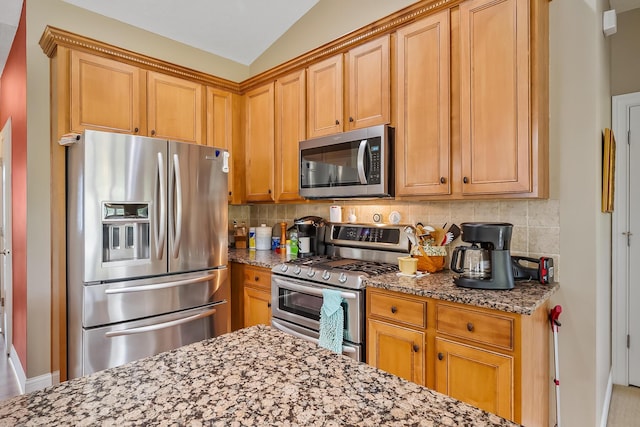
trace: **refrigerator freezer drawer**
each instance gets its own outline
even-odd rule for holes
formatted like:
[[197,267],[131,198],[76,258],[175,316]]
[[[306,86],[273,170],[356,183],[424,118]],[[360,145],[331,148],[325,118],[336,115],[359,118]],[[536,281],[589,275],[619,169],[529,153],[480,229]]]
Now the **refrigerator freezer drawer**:
[[219,314],[218,310],[229,303],[225,301],[219,303],[203,307],[131,322],[90,329],[83,329],[82,372],[74,372],[70,365],[70,376],[74,377],[91,373],[130,362],[212,337]]
[[116,323],[183,310],[205,305],[225,298],[226,288],[229,287],[228,270],[225,268],[192,273],[164,276],[144,279],[83,286],[83,300],[82,327],[87,328]]

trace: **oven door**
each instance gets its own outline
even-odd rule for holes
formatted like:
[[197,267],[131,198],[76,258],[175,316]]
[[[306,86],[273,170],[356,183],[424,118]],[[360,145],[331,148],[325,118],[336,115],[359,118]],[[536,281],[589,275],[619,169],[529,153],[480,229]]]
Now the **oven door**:
[[363,332],[364,298],[361,290],[348,290],[296,279],[273,275],[272,280],[272,317],[288,321],[315,331],[319,331],[321,306],[323,302],[322,289],[333,289],[342,291],[344,319],[344,340],[354,343],[362,343],[364,339]]
[[[319,344],[319,332],[305,328],[283,320],[275,319],[271,319],[271,326],[277,329],[294,336],[313,343],[317,345]],[[347,343],[345,342],[342,347],[342,354],[351,358],[357,361],[363,361],[362,346],[358,344]]]

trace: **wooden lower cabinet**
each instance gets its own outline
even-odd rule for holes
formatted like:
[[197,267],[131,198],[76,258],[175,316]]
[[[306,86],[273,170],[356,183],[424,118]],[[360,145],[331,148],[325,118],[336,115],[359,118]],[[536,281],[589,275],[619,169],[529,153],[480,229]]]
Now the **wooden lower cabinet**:
[[400,377],[425,386],[425,333],[375,320],[369,320],[367,337],[371,349],[368,359],[369,364]]
[[367,363],[371,365],[523,425],[549,426],[549,330],[547,317],[548,307],[545,303],[530,315],[522,315],[373,288],[367,288]]
[[232,331],[259,324],[269,325],[271,321],[271,271],[267,268],[232,262],[231,264],[232,316],[232,322],[231,327]]
[[471,346],[440,338],[436,338],[435,343],[436,360],[435,365],[435,390],[439,392],[464,401],[487,411],[508,419],[514,419],[513,396],[513,357]]
[[255,326],[253,325],[262,324],[269,325],[271,320],[271,292],[261,289],[250,287],[244,287],[244,327]]

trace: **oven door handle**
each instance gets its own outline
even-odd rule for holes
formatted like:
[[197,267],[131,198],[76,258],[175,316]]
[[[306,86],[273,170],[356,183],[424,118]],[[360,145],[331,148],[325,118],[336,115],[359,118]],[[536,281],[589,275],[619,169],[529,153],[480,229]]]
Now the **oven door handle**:
[[[285,282],[285,283],[282,287],[285,289],[287,289],[316,296],[322,297],[322,289],[318,289],[313,287],[300,285],[289,282]],[[345,299],[356,299],[356,294],[352,292],[340,292],[340,296]]]
[[[309,336],[305,335],[286,327],[280,323],[276,320],[272,319],[271,322],[272,326],[281,331],[289,334],[296,337],[315,344],[319,346],[319,340]],[[352,347],[342,346],[342,353],[355,353],[356,349]]]

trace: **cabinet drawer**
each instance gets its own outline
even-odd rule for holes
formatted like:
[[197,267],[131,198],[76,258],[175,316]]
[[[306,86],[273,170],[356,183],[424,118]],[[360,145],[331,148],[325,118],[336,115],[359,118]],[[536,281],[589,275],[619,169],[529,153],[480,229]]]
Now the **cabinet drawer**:
[[370,315],[389,320],[406,324],[407,325],[420,328],[426,328],[426,301],[404,298],[396,296],[389,296],[382,294],[372,292],[370,295],[369,305],[370,309]]
[[266,290],[270,290],[271,284],[271,270],[258,267],[253,267],[249,266],[244,268],[244,284],[249,285],[254,287],[263,288]]
[[436,324],[437,332],[447,334],[469,340],[487,344],[509,350],[513,350],[513,341],[514,319],[496,314],[492,314],[478,311],[438,304],[436,314]]

